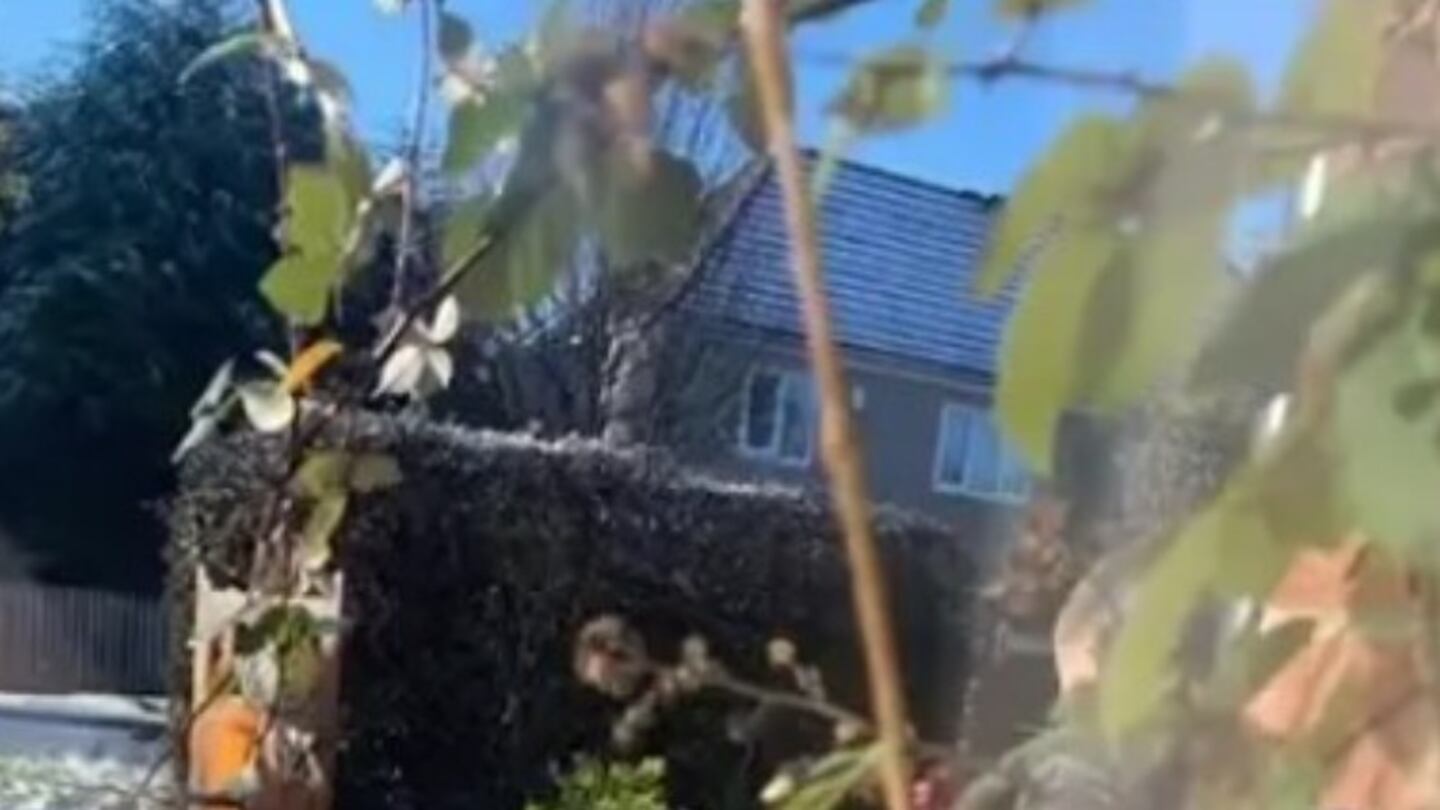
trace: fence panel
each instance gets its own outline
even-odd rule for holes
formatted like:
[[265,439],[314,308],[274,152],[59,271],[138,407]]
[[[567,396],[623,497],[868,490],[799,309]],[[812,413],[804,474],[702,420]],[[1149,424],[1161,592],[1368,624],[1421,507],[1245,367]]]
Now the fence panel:
[[164,608],[158,600],[97,591],[22,584],[0,584],[0,691],[44,693],[107,692],[130,694],[162,694],[166,688],[167,624]]

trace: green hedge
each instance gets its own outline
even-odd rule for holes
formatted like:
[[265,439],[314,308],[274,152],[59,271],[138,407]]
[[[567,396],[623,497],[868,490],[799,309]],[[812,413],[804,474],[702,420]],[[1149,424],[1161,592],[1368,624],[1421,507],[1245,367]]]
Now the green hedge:
[[[806,658],[822,666],[834,698],[863,709],[863,680],[837,532],[822,501],[794,490],[721,481],[682,469],[657,452],[615,452],[582,440],[545,443],[518,436],[470,432],[416,421],[365,419],[352,428],[360,446],[395,455],[406,479],[400,487],[360,499],[340,533],[347,592],[339,808],[510,809],[549,789],[555,775],[579,753],[605,751],[618,706],[576,684],[570,666],[572,643],[579,626],[601,612],[619,612],[642,631],[656,657],[671,657],[685,635],[704,635],[714,653],[740,672],[763,678],[765,641],[779,634],[796,640]],[[917,518],[882,509],[876,523],[889,570],[917,729],[928,739],[952,740],[959,725],[966,672],[966,622],[974,573],[959,537]],[[222,582],[245,565],[244,545],[276,463],[276,445],[246,437],[200,451],[188,467],[173,514],[177,617],[187,616],[188,564],[199,557]],[[728,740],[724,721],[735,706],[713,697],[666,716],[649,740],[650,752],[666,755],[672,802],[687,807],[748,806],[769,766],[807,734],[825,733],[793,718],[770,724],[775,732],[743,744]]]

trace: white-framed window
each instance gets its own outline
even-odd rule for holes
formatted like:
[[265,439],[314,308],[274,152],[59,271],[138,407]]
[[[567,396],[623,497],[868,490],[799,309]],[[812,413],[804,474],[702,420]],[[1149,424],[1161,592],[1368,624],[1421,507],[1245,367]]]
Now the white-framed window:
[[747,456],[795,466],[808,465],[812,460],[816,433],[817,411],[813,380],[807,372],[769,368],[758,368],[751,371],[746,380],[740,423],[739,446],[741,453]]
[[941,493],[960,494],[1013,503],[1024,500],[1030,492],[1030,476],[1020,457],[1008,446],[996,426],[989,410],[975,405],[951,402],[945,405],[941,411],[933,475],[934,488]]

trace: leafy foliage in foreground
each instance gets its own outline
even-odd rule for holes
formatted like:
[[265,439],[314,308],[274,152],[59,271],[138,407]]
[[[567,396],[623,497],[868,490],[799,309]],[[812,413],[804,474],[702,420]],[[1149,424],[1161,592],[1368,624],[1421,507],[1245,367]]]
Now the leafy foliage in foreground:
[[664,795],[664,761],[656,759],[646,759],[636,764],[610,763],[583,757],[561,780],[558,795],[543,803],[529,803],[525,810],[665,810]]

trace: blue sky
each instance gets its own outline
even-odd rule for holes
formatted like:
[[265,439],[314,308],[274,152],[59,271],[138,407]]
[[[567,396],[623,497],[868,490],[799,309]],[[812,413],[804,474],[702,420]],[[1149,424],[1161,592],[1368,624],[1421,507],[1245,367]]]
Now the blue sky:
[[[1032,38],[1025,53],[1040,61],[1137,71],[1147,77],[1166,78],[1199,58],[1227,54],[1250,64],[1263,89],[1272,87],[1315,0],[1093,0],[1087,7],[1053,16]],[[1116,107],[1118,98],[1067,88],[1012,81],[990,86],[958,84],[945,116],[916,130],[861,142],[851,155],[866,162],[947,185],[1003,193],[1070,118],[1087,109]],[[416,41],[414,17],[391,17],[378,12],[370,0],[289,0],[308,46],[346,70],[357,91],[356,119],[365,134],[378,137],[399,131],[413,94]],[[842,70],[805,61],[806,54],[861,54],[915,36],[911,21],[918,0],[877,0],[860,10],[805,31],[796,41],[802,138],[818,144],[828,128],[822,108],[844,79]],[[83,30],[85,0],[0,0],[0,76],[15,81],[46,65],[63,64],[65,45]],[[954,0],[949,21],[932,36],[957,58],[976,59],[992,55],[1009,41],[1011,29],[990,17],[988,0]],[[539,0],[449,0],[449,8],[469,18],[484,39],[500,43],[523,32]]]

